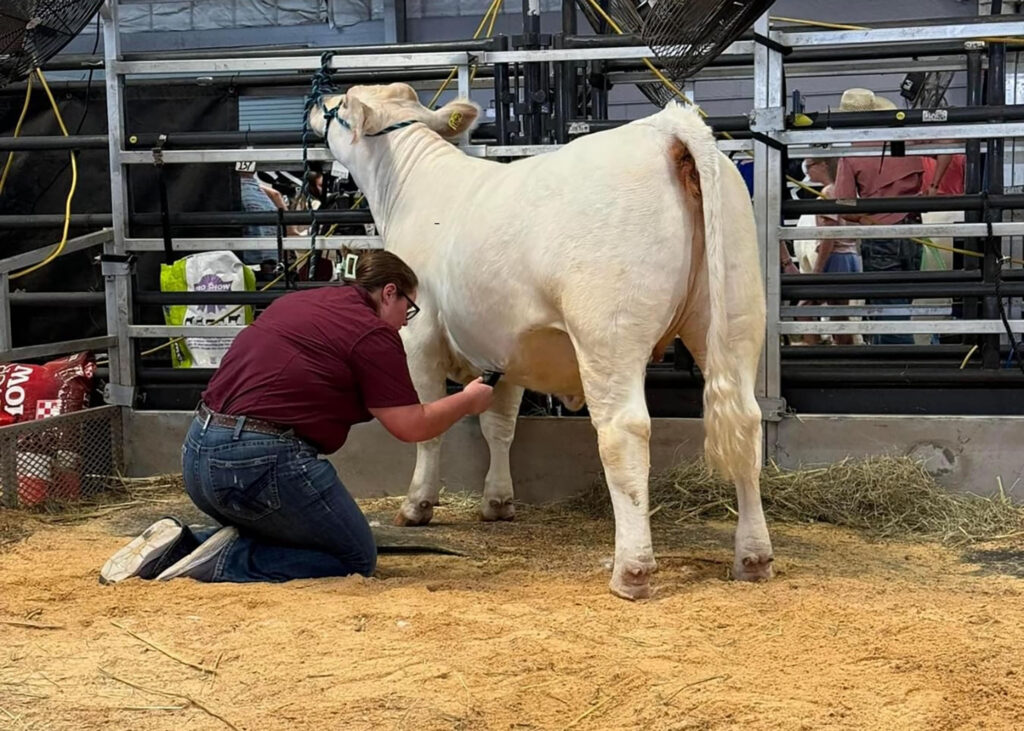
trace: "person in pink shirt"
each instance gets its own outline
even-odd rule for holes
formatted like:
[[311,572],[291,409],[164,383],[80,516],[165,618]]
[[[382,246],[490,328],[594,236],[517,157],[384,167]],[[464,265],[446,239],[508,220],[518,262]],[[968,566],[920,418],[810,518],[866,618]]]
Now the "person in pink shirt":
[[[916,196],[921,193],[924,175],[924,166],[919,156],[895,157],[885,155],[878,157],[853,157],[840,159],[832,194],[835,199],[876,198]],[[917,271],[921,263],[921,247],[907,238],[882,238],[861,240],[861,252],[863,271]],[[844,91],[840,105],[840,112],[896,110],[896,104],[866,89],[855,88]],[[840,214],[843,220],[850,223],[884,225],[921,222],[918,214],[894,212],[871,214]],[[870,337],[870,342],[877,344],[913,344],[913,336],[908,334],[887,334]],[[910,304],[910,298],[871,299],[868,304]],[[899,317],[876,317],[875,320],[899,320]]]

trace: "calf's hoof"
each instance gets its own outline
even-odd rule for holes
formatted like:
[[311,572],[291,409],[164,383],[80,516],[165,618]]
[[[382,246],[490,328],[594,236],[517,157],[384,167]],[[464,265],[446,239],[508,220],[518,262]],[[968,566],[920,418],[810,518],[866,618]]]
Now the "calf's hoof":
[[621,598],[632,600],[645,599],[651,597],[651,576],[656,570],[656,564],[653,560],[647,561],[628,560],[630,561],[617,562],[613,568],[612,578],[609,584],[611,592]]
[[512,521],[515,517],[515,508],[512,498],[503,499],[491,498],[492,499],[484,498],[481,504],[481,518],[485,521]]
[[433,514],[433,505],[430,501],[424,500],[414,504],[406,499],[393,521],[396,526],[407,527],[420,526],[427,525],[431,521]]
[[773,578],[773,556],[770,552],[760,553],[747,552],[741,556],[737,556],[733,568],[733,578],[742,581],[766,581]]

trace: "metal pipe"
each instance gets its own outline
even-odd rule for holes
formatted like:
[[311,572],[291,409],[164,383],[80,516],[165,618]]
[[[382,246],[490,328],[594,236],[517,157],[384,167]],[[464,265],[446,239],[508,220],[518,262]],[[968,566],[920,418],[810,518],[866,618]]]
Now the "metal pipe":
[[[1005,105],[1005,43],[989,43],[989,60],[986,81],[986,105]],[[1003,167],[1004,139],[1000,137],[988,139],[986,150],[986,178],[985,189],[989,196],[1000,195],[1004,192]],[[982,267],[984,281],[994,287],[1000,278],[1001,262],[1003,250],[1001,237],[990,236],[985,239],[984,257]],[[999,349],[1000,338],[999,334],[987,334],[981,336],[982,363],[985,368],[998,369],[1001,364]],[[999,319],[1001,303],[994,293],[982,300],[982,316],[986,319]],[[996,205],[983,212],[986,222],[1002,222],[1004,213]],[[1002,13],[1002,0],[992,0],[990,12],[994,17]]]
[[[577,115],[570,113],[571,106],[568,91],[571,81],[567,76],[566,69],[570,62],[561,61],[555,63],[554,83],[555,87],[554,131],[554,141],[558,144],[565,144],[569,141],[567,120]],[[558,34],[553,37],[553,49],[562,49],[562,35]],[[566,1],[563,0],[563,8]]]
[[172,305],[176,304],[199,305],[265,305],[294,290],[285,290],[281,289],[262,292],[236,291],[228,292],[173,292],[139,291],[135,293],[135,301],[140,304],[147,305]]
[[[7,229],[26,229],[60,227],[64,222],[64,216],[60,214],[13,214],[0,216],[0,230]],[[74,228],[104,228],[112,226],[112,217],[110,213],[102,213],[98,214],[72,214],[70,224]]]
[[849,386],[865,384],[887,384],[905,386],[956,386],[1015,385],[1024,384],[1024,374],[1018,369],[1004,369],[998,370],[980,369],[962,370],[954,366],[946,368],[927,367],[915,368],[882,368],[874,369],[855,367],[850,368],[789,366],[783,369],[783,380],[787,385],[813,383]]
[[[803,113],[802,117],[809,119],[809,123],[794,124],[794,115],[787,117],[787,129],[804,130],[808,129],[847,128],[901,127],[917,125],[928,125],[935,126],[935,109],[899,109],[890,111],[866,112],[838,112],[824,111]],[[951,124],[958,123],[1017,121],[1024,119],[1024,105],[1007,105],[1003,103],[1006,95],[1002,95],[1002,101],[995,101],[990,96],[985,105],[973,107],[949,107],[942,110],[944,117],[943,122]]]
[[[848,367],[828,365],[820,367],[786,364],[782,367],[781,376],[784,387],[798,385],[819,384],[831,386],[856,387],[866,385],[889,385],[894,387],[917,386],[977,387],[988,386],[1018,386],[1024,383],[1024,374],[1018,369],[989,370],[985,369],[962,370],[953,365],[944,368],[931,366],[911,367],[887,367],[867,368],[859,366]],[[701,382],[688,372],[661,367],[648,368],[644,384],[651,389],[679,388]]]
[[[785,64],[844,62],[863,60],[879,60],[936,56],[959,56],[964,54],[962,41],[936,42],[897,44],[889,44],[881,46],[855,46],[820,48],[795,48],[783,58]],[[564,47],[574,49],[641,47],[645,44],[638,34],[608,35],[578,35],[566,34]],[[707,67],[740,67],[753,65],[753,57],[749,54],[722,54],[708,62]],[[699,71],[695,78],[700,79]]]
[[851,366],[870,361],[884,361],[903,360],[908,361],[931,360],[946,360],[958,366],[969,350],[968,346],[953,344],[939,344],[926,346],[910,345],[888,345],[881,347],[874,345],[852,345],[839,347],[822,345],[814,345],[795,347],[785,345],[781,350],[784,361],[833,361],[837,359],[849,359]]
[[[983,104],[982,63],[981,52],[977,44],[967,44],[966,103],[968,107],[979,107]],[[965,145],[965,194],[976,195],[981,191],[981,179],[982,163],[980,139],[968,139]],[[972,318],[977,316],[979,304],[978,299],[968,298],[959,303],[954,303],[954,314]],[[953,268],[971,271],[979,269],[979,262],[977,258],[953,252]],[[957,247],[968,251],[981,252],[982,240],[971,237],[953,240]],[[977,223],[981,221],[981,210],[967,210],[964,216],[965,223]]]
[[192,384],[199,386],[206,385],[217,369],[201,368],[190,368],[189,369],[152,367],[141,366],[137,374],[139,382],[143,385]]
[[973,195],[929,197],[925,196],[858,199],[854,202],[843,202],[832,200],[787,200],[783,202],[782,211],[787,218],[796,218],[803,214],[846,213],[915,212],[940,211],[980,211],[986,208],[1013,209],[1024,208],[1024,194],[1000,194],[990,195],[987,199],[981,195]]
[[[933,298],[995,295],[995,285],[986,283],[965,284],[957,283],[948,284],[944,283],[898,284],[851,284],[811,285],[782,285],[782,298],[791,300],[836,299],[905,298]],[[1004,282],[1000,288],[1002,296],[1024,296],[1024,282]]]
[[395,20],[395,39],[398,44],[406,44],[408,37],[408,22],[407,5],[406,0],[394,0]]
[[43,150],[72,150],[95,149],[106,149],[109,143],[107,135],[76,135],[67,137],[59,136],[46,136],[0,137],[0,150],[22,151]]
[[[860,284],[874,283],[891,284],[915,284],[925,282],[965,283],[977,283],[982,281],[980,272],[927,270],[929,271],[885,271],[857,273],[854,281],[848,273],[834,274],[815,273],[801,274],[782,274],[781,281],[787,285],[824,285],[845,284],[855,281]],[[1004,281],[1017,281],[1024,280],[1024,268],[1004,272]]]
[[[284,87],[307,90],[309,85],[309,74],[237,74],[214,76],[200,74],[184,77],[160,78],[159,87],[194,87],[236,89],[256,89]],[[447,75],[448,71],[445,67],[410,69],[371,69],[356,71],[335,72],[331,75],[332,81],[340,87],[358,84],[376,84],[390,82],[441,82]],[[54,93],[71,93],[84,91],[89,85],[86,80],[47,80]],[[0,87],[0,95],[23,96],[25,92],[25,81]],[[136,78],[125,79],[125,87],[154,87],[154,79],[146,77]],[[477,80],[489,78],[493,75],[493,67],[480,65],[475,76]],[[105,90],[94,83],[90,90],[98,96],[105,94]]]
[[489,50],[490,38],[396,44],[389,44],[322,47],[296,46],[272,48],[220,49],[163,50],[156,52],[127,52],[123,54],[123,60],[129,62],[136,61],[193,60],[218,59],[270,58],[300,56],[319,56],[326,52],[330,52],[337,56],[390,54],[404,54],[437,52],[484,51]]
[[[571,61],[561,61],[556,66],[556,76],[559,80],[557,101],[558,105],[556,132],[556,140],[560,145],[569,142],[568,128],[569,120],[577,117],[579,113],[577,103],[577,73],[578,63]],[[561,7],[561,20],[562,32],[556,40],[556,48],[567,48],[566,39],[576,34],[578,23],[577,9],[575,0],[562,0]]]
[[[511,113],[510,108],[513,98],[510,88],[509,75],[509,66],[506,62],[494,65],[494,87],[495,109],[494,137],[500,145],[510,145],[511,123]],[[509,50],[509,40],[507,36],[502,35],[495,38],[496,51],[505,51]]]
[[[730,116],[712,117],[706,118],[706,123],[717,132],[749,132],[749,117],[745,115],[728,115]],[[589,126],[591,132],[603,131],[609,129],[613,129],[629,123],[632,120],[622,119],[598,119],[574,118],[569,120],[570,124],[576,123]]]
[[[190,212],[171,214],[169,218],[172,226],[190,227],[198,226],[277,225],[278,213],[272,211],[266,212],[252,212],[230,211],[228,212]],[[315,219],[318,223],[344,223],[357,224],[374,223],[370,210],[341,210],[289,212],[283,213],[283,221],[286,225],[310,223]],[[150,225],[157,226],[161,224],[161,213],[133,213],[130,217],[131,222],[137,225]]]
[[[279,216],[273,212],[237,212],[181,212],[170,215],[170,225],[183,227],[200,226],[276,225]],[[22,214],[0,216],[0,228],[23,229],[56,227],[64,225],[64,216],[59,214]],[[374,222],[370,210],[322,210],[314,213],[316,221],[322,223],[342,223],[361,224]],[[113,216],[109,213],[93,214],[72,214],[70,226],[77,228],[87,227],[94,228],[111,227]],[[284,223],[289,225],[312,223],[314,216],[310,211],[297,212],[287,212],[283,214]],[[157,226],[161,224],[160,213],[135,213],[130,216],[132,222],[138,225],[150,225]]]
[[23,292],[17,291],[10,293],[9,299],[12,307],[34,308],[56,306],[89,306],[105,304],[105,293],[101,291],[95,292]]
[[[591,81],[592,87],[592,115],[594,119],[603,120],[608,120],[608,87],[604,61],[594,61],[591,63],[592,75]],[[592,84],[595,79],[601,82],[597,85]]]
[[[911,367],[888,367],[866,368],[859,366],[810,366],[783,364],[782,379],[785,385],[823,384],[833,386],[840,383],[843,387],[863,385],[923,386],[928,385],[977,387],[989,385],[1000,386],[1017,386],[1024,383],[1024,374],[1014,368],[994,371],[977,369],[961,370],[954,365],[945,368],[931,366]],[[144,366],[137,371],[138,382],[143,385],[205,385],[216,371],[212,369],[184,369]],[[703,379],[689,372],[654,365],[646,371],[645,386],[653,389],[676,388],[700,385]]]
[[[543,81],[542,64],[537,62],[523,64],[524,74],[524,94],[522,102],[524,113],[524,137],[528,144],[541,144],[543,137],[543,121],[542,107],[547,98],[547,94]],[[536,50],[542,47],[540,33],[540,17],[538,0],[523,0],[523,42],[520,50]]]

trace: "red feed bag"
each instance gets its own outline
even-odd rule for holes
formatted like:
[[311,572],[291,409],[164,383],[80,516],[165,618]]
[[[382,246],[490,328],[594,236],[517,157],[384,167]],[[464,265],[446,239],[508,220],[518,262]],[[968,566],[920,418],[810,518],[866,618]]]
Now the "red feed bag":
[[0,426],[78,411],[88,406],[95,365],[92,353],[86,352],[48,362],[43,366],[13,363],[0,365]]

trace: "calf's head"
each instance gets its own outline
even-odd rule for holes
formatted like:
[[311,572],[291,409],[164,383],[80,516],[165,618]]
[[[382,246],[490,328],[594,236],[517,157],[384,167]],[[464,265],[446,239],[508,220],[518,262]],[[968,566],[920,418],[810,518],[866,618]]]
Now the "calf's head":
[[[455,100],[434,111],[421,104],[414,89],[403,82],[377,86],[353,86],[344,94],[324,97],[321,105],[314,105],[308,116],[311,129],[322,136],[327,135],[327,141],[333,154],[344,164],[349,158],[352,148],[365,138],[381,136],[397,129],[404,123],[421,122],[445,138],[454,138],[474,125],[479,115],[479,106],[467,100]],[[332,113],[336,115],[336,120],[328,120]]]

